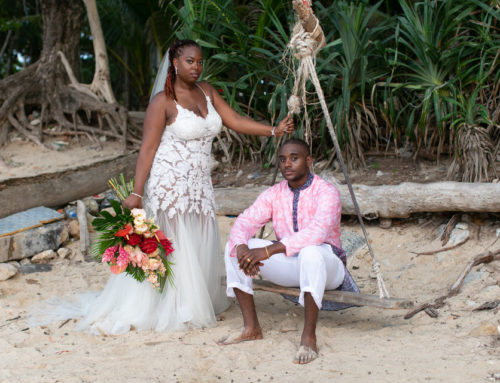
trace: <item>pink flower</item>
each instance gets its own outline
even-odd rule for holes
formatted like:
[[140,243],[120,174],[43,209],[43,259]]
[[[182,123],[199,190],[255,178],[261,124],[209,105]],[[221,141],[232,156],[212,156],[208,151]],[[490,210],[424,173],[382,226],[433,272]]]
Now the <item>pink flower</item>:
[[155,286],[157,285],[158,281],[157,275],[153,273],[154,274],[150,274],[148,278],[146,279]]
[[160,264],[160,268],[159,266],[158,271],[162,274],[160,275],[164,275],[166,271],[166,269],[162,261]]
[[150,258],[148,262],[148,269],[154,271],[159,269],[162,264],[162,263],[160,260],[152,258]]
[[129,261],[133,266],[134,267],[141,267],[142,263],[146,262],[145,261],[144,258],[148,259],[147,258],[146,254],[145,254],[140,250],[138,246],[133,246],[128,245],[124,246],[125,251],[129,254]]
[[105,263],[110,262],[114,260],[114,256],[118,247],[118,245],[116,245],[111,247],[110,247],[105,250],[102,256],[102,263]]
[[122,247],[120,245],[119,250],[119,255],[117,259],[117,265],[122,269],[126,269],[129,263],[130,254]]

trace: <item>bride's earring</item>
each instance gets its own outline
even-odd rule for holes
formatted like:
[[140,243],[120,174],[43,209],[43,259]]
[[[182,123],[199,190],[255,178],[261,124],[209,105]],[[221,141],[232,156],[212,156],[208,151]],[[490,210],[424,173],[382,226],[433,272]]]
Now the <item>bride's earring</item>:
[[178,73],[178,69],[175,65],[175,73],[177,76]]

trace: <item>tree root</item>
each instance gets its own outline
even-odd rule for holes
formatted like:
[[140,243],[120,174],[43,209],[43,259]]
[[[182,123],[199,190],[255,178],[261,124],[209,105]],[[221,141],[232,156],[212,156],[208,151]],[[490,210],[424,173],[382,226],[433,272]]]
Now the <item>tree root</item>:
[[[58,64],[60,71],[44,69],[49,63],[37,62],[24,70],[6,78],[0,82],[0,95],[0,121],[6,121],[0,128],[0,137],[7,137],[7,129],[13,129],[24,137],[40,146],[47,147],[43,142],[43,134],[53,136],[58,134],[54,132],[48,132],[44,127],[51,124],[57,124],[65,133],[60,134],[77,136],[84,135],[98,141],[97,137],[104,136],[122,141],[124,150],[127,145],[135,147],[140,144],[141,130],[129,117],[125,107],[116,103],[111,104],[99,99],[97,95],[93,94],[88,86],[76,83],[76,78],[63,69],[65,65]],[[33,110],[40,111],[40,123],[35,125],[31,124],[27,116]],[[67,75],[71,81],[67,84],[60,80]],[[64,54],[58,55],[65,61]]]

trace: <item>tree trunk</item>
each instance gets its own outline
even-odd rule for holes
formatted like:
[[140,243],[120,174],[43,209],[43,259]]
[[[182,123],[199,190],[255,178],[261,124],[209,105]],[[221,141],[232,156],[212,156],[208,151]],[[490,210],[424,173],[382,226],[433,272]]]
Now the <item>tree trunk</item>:
[[[43,62],[52,58],[57,59],[57,52],[62,51],[65,55],[74,73],[79,73],[79,48],[80,35],[84,10],[83,5],[80,1],[62,0],[45,0],[40,2],[41,11],[43,26],[43,46],[40,60]],[[59,70],[61,69],[58,62]]]
[[[83,4],[79,1],[64,1],[64,6],[59,0],[45,0],[40,3],[43,25],[43,46],[37,69],[37,76],[40,82],[41,104],[41,122],[37,136],[38,141],[42,143],[42,131],[44,122],[49,122],[54,118],[60,123],[62,123],[63,100],[60,96],[59,91],[66,88],[67,80],[58,52],[63,52],[73,73],[79,73],[79,66],[78,47],[80,38],[81,22],[83,15]],[[18,113],[25,113],[21,109]]]
[[94,49],[96,66],[93,80],[90,89],[108,103],[113,104],[116,102],[111,86],[109,74],[109,67],[106,47],[95,0],[83,0],[85,5],[93,39],[93,45]]
[[[128,109],[130,105],[130,76],[128,70],[125,68],[123,68],[123,84],[122,95],[123,101],[122,101],[126,108]],[[126,64],[129,65],[129,58],[128,49],[124,46],[123,53],[123,58]]]

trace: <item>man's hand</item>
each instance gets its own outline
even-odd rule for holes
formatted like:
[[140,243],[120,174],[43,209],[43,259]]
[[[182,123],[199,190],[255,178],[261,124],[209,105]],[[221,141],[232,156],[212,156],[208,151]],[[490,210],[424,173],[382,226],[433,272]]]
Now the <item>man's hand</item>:
[[242,266],[244,266],[245,260],[251,256],[250,250],[247,245],[243,244],[241,244],[236,248],[238,262],[240,269],[248,276],[254,277],[258,275],[260,271],[258,266],[253,268],[250,272],[246,272],[243,268]]
[[240,269],[247,275],[253,276],[258,275],[260,267],[264,264],[260,261],[267,259],[267,254],[264,248],[249,249],[247,245],[239,245],[237,249],[237,256]]

